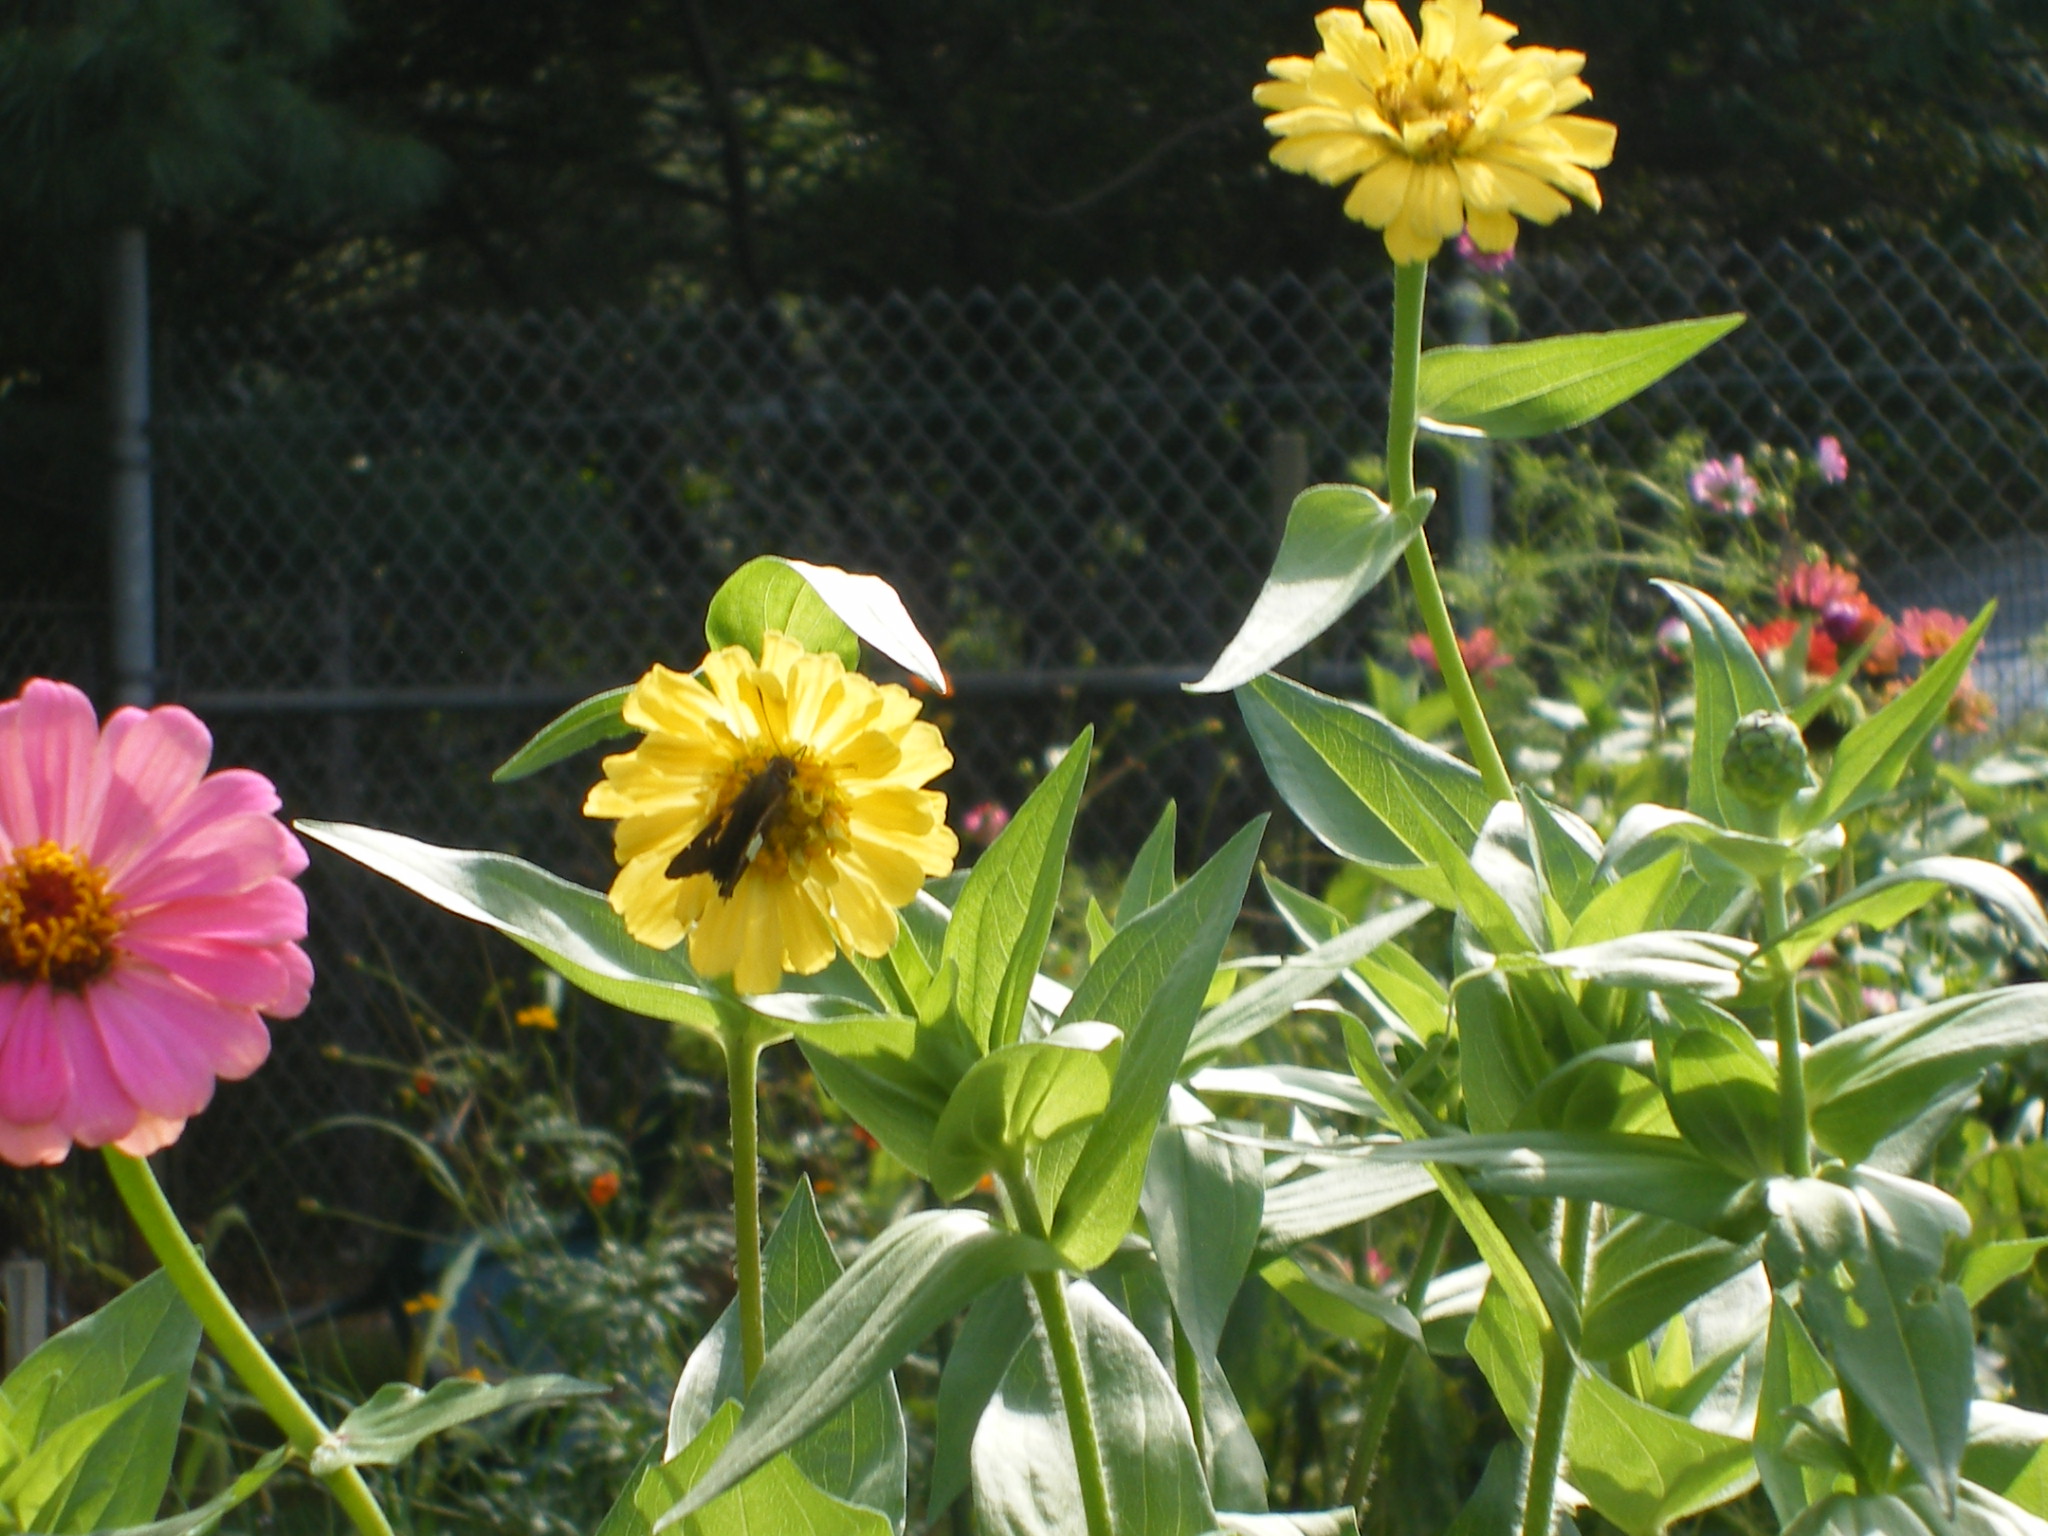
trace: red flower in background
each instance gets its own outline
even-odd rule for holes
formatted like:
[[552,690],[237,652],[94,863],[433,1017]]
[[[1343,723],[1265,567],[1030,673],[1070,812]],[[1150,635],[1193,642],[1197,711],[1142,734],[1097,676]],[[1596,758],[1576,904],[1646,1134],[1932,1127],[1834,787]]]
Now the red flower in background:
[[[1460,655],[1469,673],[1483,681],[1492,673],[1512,664],[1514,658],[1500,650],[1496,633],[1489,627],[1482,627],[1458,641]],[[1439,670],[1433,644],[1426,633],[1416,633],[1409,636],[1408,647],[1411,656],[1432,670]]]

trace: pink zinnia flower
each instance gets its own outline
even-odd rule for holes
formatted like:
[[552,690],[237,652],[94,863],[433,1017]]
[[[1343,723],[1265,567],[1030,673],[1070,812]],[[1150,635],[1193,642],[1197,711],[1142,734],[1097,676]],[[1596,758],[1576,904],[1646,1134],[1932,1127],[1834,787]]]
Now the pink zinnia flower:
[[1849,466],[1846,454],[1839,439],[1831,434],[1820,438],[1816,446],[1815,461],[1823,482],[1830,484],[1843,484],[1849,476]]
[[965,811],[961,819],[961,833],[970,841],[985,847],[992,844],[1012,819],[1009,810],[998,801],[984,801]]
[[1756,512],[1761,492],[1756,480],[1749,472],[1743,455],[1735,454],[1726,459],[1708,460],[1693,471],[1688,482],[1691,496],[1698,505],[1746,517],[1752,516]]
[[1824,555],[1790,567],[1780,578],[1777,590],[1781,602],[1789,611],[1820,616],[1826,614],[1831,607],[1852,604],[1861,594],[1860,577],[1854,572],[1833,564]]
[[60,1163],[74,1143],[144,1156],[169,1144],[210,1100],[216,1080],[247,1077],[267,1056],[270,1036],[259,1014],[292,1017],[306,1006],[313,972],[298,942],[306,935],[306,901],[292,880],[307,864],[302,846],[274,816],[280,802],[269,780],[242,769],[207,774],[212,738],[197,718],[178,706],[116,710],[101,730],[86,695],[69,685],[38,679],[0,707],[0,1160],[21,1166]]
[[1902,613],[1897,627],[1904,649],[1915,657],[1931,661],[1949,650],[1968,628],[1968,621],[1962,617],[1944,610],[1909,608]]
[[1516,254],[1512,245],[1504,251],[1488,252],[1481,249],[1468,230],[1459,232],[1455,244],[1456,253],[1465,263],[1476,271],[1492,275],[1500,274],[1515,262]]

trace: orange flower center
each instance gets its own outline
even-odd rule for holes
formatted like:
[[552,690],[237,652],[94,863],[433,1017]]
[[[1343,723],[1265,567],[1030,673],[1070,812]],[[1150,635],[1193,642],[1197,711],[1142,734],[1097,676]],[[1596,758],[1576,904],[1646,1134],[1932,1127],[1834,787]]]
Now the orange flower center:
[[103,974],[112,963],[120,923],[107,890],[105,874],[75,854],[47,841],[16,849],[11,862],[0,870],[0,979],[79,988]]

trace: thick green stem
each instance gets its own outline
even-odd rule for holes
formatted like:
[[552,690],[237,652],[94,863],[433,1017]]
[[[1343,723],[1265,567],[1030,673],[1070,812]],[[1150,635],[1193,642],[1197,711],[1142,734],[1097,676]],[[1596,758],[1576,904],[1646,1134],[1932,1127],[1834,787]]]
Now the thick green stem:
[[[120,1194],[143,1237],[225,1361],[302,1458],[309,1461],[330,1432],[255,1335],[211,1273],[174,1212],[147,1162],[107,1147],[104,1157]],[[321,1479],[363,1536],[392,1536],[392,1528],[359,1471],[351,1466]]]
[[1087,1386],[1061,1274],[1037,1271],[1029,1276],[1049,1338],[1078,1473],[1088,1536],[1116,1536],[1111,1520],[1106,1481]]
[[[1566,1434],[1578,1367],[1572,1351],[1554,1324],[1544,1334],[1542,1374],[1536,1424],[1531,1441],[1522,1505],[1521,1536],[1552,1536],[1557,1485],[1563,1466]],[[1559,1264],[1576,1292],[1583,1287],[1589,1243],[1592,1206],[1587,1201],[1565,1201],[1560,1218]]]
[[[1400,1381],[1415,1346],[1411,1339],[1390,1332],[1354,1444],[1343,1495],[1344,1502],[1358,1509],[1362,1519],[1384,1436],[1395,1402]],[[1411,1276],[1402,1298],[1410,1312],[1419,1313],[1436,1270],[1453,1219],[1449,1203],[1439,1198],[1435,1203]]]
[[751,1027],[730,1031],[725,1040],[731,1125],[736,1274],[743,1380],[750,1389],[766,1353],[761,1235],[757,1084],[761,1044]]
[[[1773,1023],[1778,1052],[1781,1152],[1787,1173],[1795,1177],[1811,1176],[1812,1165],[1796,977],[1785,980],[1773,1001]],[[1777,940],[1788,928],[1788,908],[1782,876],[1767,877],[1762,886],[1765,945]]]
[[[1424,532],[1420,529],[1405,551],[1406,565],[1443,680],[1455,706],[1467,746],[1487,790],[1496,799],[1513,799],[1512,783],[1463,658]],[[1414,454],[1419,427],[1418,391],[1423,313],[1428,271],[1425,262],[1396,266],[1394,327],[1387,449],[1390,501],[1397,513],[1408,506],[1416,496]]]

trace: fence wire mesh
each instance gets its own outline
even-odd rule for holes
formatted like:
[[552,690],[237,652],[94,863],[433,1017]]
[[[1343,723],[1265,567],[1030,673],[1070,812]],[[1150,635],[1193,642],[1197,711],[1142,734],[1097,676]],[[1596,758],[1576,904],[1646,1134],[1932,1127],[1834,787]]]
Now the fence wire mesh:
[[[498,790],[484,773],[558,706],[663,661],[694,662],[704,604],[730,569],[766,550],[887,574],[945,653],[960,688],[939,710],[960,763],[947,785],[957,805],[1018,796],[1052,748],[1093,720],[1111,743],[1085,851],[1129,852],[1166,794],[1178,796],[1201,842],[1268,802],[1229,708],[1171,691],[1218,652],[1268,568],[1288,495],[1304,480],[1340,478],[1382,435],[1388,281],[1333,274],[1314,281],[1156,283],[634,313],[310,319],[290,326],[172,337],[161,348],[158,426],[163,689],[214,721],[222,760],[256,765],[279,782],[291,812],[366,821],[444,842],[505,848],[595,885],[608,874],[604,834],[575,817],[576,774]],[[1492,318],[1496,341],[1742,310],[1750,322],[1678,375],[1593,427],[1596,451],[1632,463],[1687,429],[1721,452],[1841,437],[1869,493],[1828,541],[1855,553],[1886,601],[1962,608],[2001,598],[1984,671],[2008,716],[2040,703],[2043,681],[2026,644],[2048,621],[2048,260],[2032,243],[1966,239],[1682,250],[1519,263]],[[251,1171],[307,1126],[384,1105],[389,1082],[325,1062],[323,1046],[386,1054],[422,1010],[474,1011],[486,983],[481,942],[361,874],[322,863],[314,872],[315,954],[326,980],[307,1019],[279,1029],[279,1061],[203,1119],[184,1158],[195,1199],[255,1198]],[[316,1288],[360,1283],[386,1250],[376,1233],[300,1207],[355,1209],[389,1223],[411,1198],[396,1143],[339,1131],[257,1223],[278,1257]],[[97,679],[103,648],[79,616],[0,606],[0,682],[37,670]],[[1366,630],[1350,625],[1321,648],[1326,667],[1356,658]],[[350,957],[387,965],[415,994],[366,981]],[[617,1018],[622,1062],[658,1046]]]

